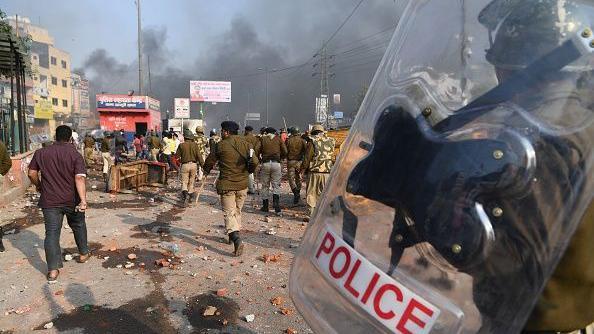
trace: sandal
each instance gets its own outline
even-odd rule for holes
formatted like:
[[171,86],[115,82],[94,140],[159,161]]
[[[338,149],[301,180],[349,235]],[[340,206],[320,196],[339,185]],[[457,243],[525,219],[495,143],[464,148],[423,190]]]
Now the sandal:
[[[56,270],[52,270],[47,273],[47,279],[48,283],[56,283],[57,281],[58,275],[59,277],[60,272],[57,268]],[[54,275],[52,275],[52,272],[56,272],[56,274]]]
[[91,254],[89,251],[88,253],[83,255],[79,255],[79,256],[76,261],[79,263],[85,263],[90,259],[91,255]]

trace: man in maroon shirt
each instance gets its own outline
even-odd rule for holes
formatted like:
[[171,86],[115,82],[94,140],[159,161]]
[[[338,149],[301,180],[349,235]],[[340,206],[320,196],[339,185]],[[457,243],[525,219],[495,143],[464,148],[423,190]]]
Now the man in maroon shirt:
[[63,267],[60,243],[60,234],[64,215],[73,232],[80,256],[77,261],[82,264],[89,259],[90,255],[87,243],[87,232],[85,220],[85,211],[87,207],[86,196],[86,170],[84,160],[82,156],[71,142],[72,130],[67,125],[57,126],[54,144],[36,151],[29,166],[28,176],[41,194],[38,207],[42,208],[45,224],[45,238],[44,245],[48,269],[47,279],[50,283],[56,281],[59,274],[59,268]]

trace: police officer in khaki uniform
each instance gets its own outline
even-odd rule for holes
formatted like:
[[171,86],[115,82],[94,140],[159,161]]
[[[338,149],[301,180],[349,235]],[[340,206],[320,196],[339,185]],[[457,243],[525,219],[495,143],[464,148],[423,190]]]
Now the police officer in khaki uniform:
[[215,129],[213,129],[212,131],[211,129],[209,136],[210,136],[209,141],[209,146],[210,152],[214,151],[216,146],[221,140],[221,138],[217,133]]
[[[260,139],[253,135],[253,127],[248,125],[244,129],[244,139],[254,147],[255,153],[257,155],[259,155],[260,147]],[[249,174],[248,194],[255,194],[255,184],[254,173]]]
[[181,163],[181,172],[182,194],[183,205],[187,206],[188,202],[195,202],[197,194],[195,193],[194,188],[198,168],[204,165],[204,161],[199,145],[193,140],[195,139],[193,134],[189,129],[185,129],[183,134],[184,138],[184,142],[179,145],[176,154],[179,158]]
[[260,154],[262,164],[261,169],[261,176],[262,188],[260,193],[262,198],[263,205],[260,211],[269,212],[269,204],[270,188],[272,185],[273,201],[273,206],[276,214],[281,215],[280,200],[280,186],[282,174],[281,159],[285,158],[287,154],[287,150],[286,146],[278,135],[276,135],[276,129],[269,127],[265,129],[264,134],[261,139]]
[[95,140],[93,138],[90,134],[86,134],[86,135],[83,141],[84,147],[84,156],[87,167],[94,161],[93,156],[95,144]]
[[105,184],[105,192],[109,192],[109,175],[110,168],[113,164],[111,152],[111,141],[114,135],[110,132],[104,132],[104,136],[101,141],[100,152],[101,150],[102,164],[102,171]]
[[287,165],[289,184],[294,196],[293,204],[298,204],[300,199],[300,194],[302,182],[299,171],[305,152],[307,145],[305,141],[299,134],[299,129],[295,127],[289,128],[290,136],[287,140],[286,143],[288,153],[287,156]]
[[148,139],[148,147],[150,151],[150,160],[153,161],[158,161],[158,157],[160,150],[162,147],[161,142],[155,133],[151,130]]
[[335,141],[334,139],[326,136],[322,125],[313,125],[310,137],[311,141],[307,145],[305,156],[300,170],[308,173],[307,180],[307,189],[306,200],[311,215],[314,210],[326,184],[333,165]]
[[[5,145],[1,140],[0,142],[0,175],[6,175],[9,171],[10,170],[12,165],[12,161],[7,149]],[[3,228],[0,224],[0,252],[4,252],[5,250],[4,246],[2,242],[3,230]]]
[[226,230],[230,240],[234,245],[234,252],[235,256],[240,256],[243,252],[243,246],[239,232],[241,228],[241,218],[242,208],[247,195],[249,169],[253,169],[259,163],[251,145],[238,135],[239,129],[239,125],[232,121],[226,121],[221,124],[223,138],[210,153],[206,160],[204,167],[205,174],[207,176],[217,162],[220,172],[216,185],[217,193],[220,195]]
[[[194,138],[194,141],[198,146],[201,157],[202,156],[203,160],[206,159],[207,153],[207,149],[209,145],[209,141],[207,137],[205,136],[204,132],[204,128],[201,126],[197,126],[195,130],[196,134]],[[198,181],[202,181],[203,177],[203,170],[202,165],[198,167],[198,172],[197,177]]]

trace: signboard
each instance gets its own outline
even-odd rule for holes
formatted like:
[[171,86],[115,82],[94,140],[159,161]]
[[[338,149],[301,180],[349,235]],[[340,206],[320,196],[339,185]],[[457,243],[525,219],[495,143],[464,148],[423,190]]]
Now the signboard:
[[334,94],[333,97],[333,104],[335,105],[339,105],[341,102],[341,95],[339,94]]
[[231,103],[231,82],[217,81],[190,81],[190,97],[191,101],[196,102],[224,102]]
[[97,104],[97,108],[120,109],[146,109],[147,105],[146,101],[147,97],[145,96],[138,96],[116,95],[112,95],[98,94],[96,96]]
[[175,118],[179,118],[181,119],[186,118],[190,118],[190,100],[187,98],[175,98],[174,101],[174,109],[175,107],[174,116]]
[[334,118],[337,119],[342,119],[344,118],[344,114],[343,112],[335,111],[334,114]]
[[324,123],[327,121],[328,115],[327,116],[328,108],[328,97],[322,94],[320,98],[316,98],[316,114],[315,116],[316,122],[320,123]]
[[260,121],[260,113],[246,113],[245,118],[246,121]]
[[151,97],[147,97],[148,103],[148,109],[158,111],[160,111],[160,101],[155,99]]
[[34,118],[39,119],[45,119],[50,120],[54,119],[54,114],[51,102],[50,101],[41,99],[35,104],[34,109]]

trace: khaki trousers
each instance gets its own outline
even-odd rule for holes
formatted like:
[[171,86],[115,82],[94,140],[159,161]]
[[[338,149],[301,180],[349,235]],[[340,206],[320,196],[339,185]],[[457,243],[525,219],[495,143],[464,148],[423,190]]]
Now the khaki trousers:
[[107,174],[109,171],[110,166],[113,164],[111,154],[108,152],[102,152],[101,155],[102,156],[103,168],[102,170],[103,174]]
[[222,206],[222,210],[224,215],[224,221],[227,234],[241,230],[241,213],[245,200],[247,196],[247,189],[239,191],[227,191],[220,195],[221,199]]
[[151,149],[150,152],[150,160],[153,161],[157,161],[158,155],[160,150],[158,149]]
[[297,160],[289,160],[287,164],[288,176],[289,183],[291,190],[296,189],[301,190],[301,188],[302,182],[301,177],[298,171],[301,165],[301,161]]
[[262,181],[261,195],[262,199],[268,199],[270,195],[270,187],[272,184],[272,191],[273,195],[280,195],[281,175],[282,177],[281,168],[281,164],[277,162],[266,162],[262,164],[261,173],[261,183]]
[[89,166],[93,161],[93,157],[94,149],[92,148],[84,148],[84,156],[86,165]]
[[187,191],[191,194],[194,193],[194,189],[197,172],[198,168],[196,162],[188,162],[190,163],[185,163],[181,165],[181,175],[182,191]]
[[310,210],[310,215],[312,215],[314,211],[318,201],[322,193],[329,178],[330,173],[323,173],[309,172],[308,175],[307,184],[306,201]]

